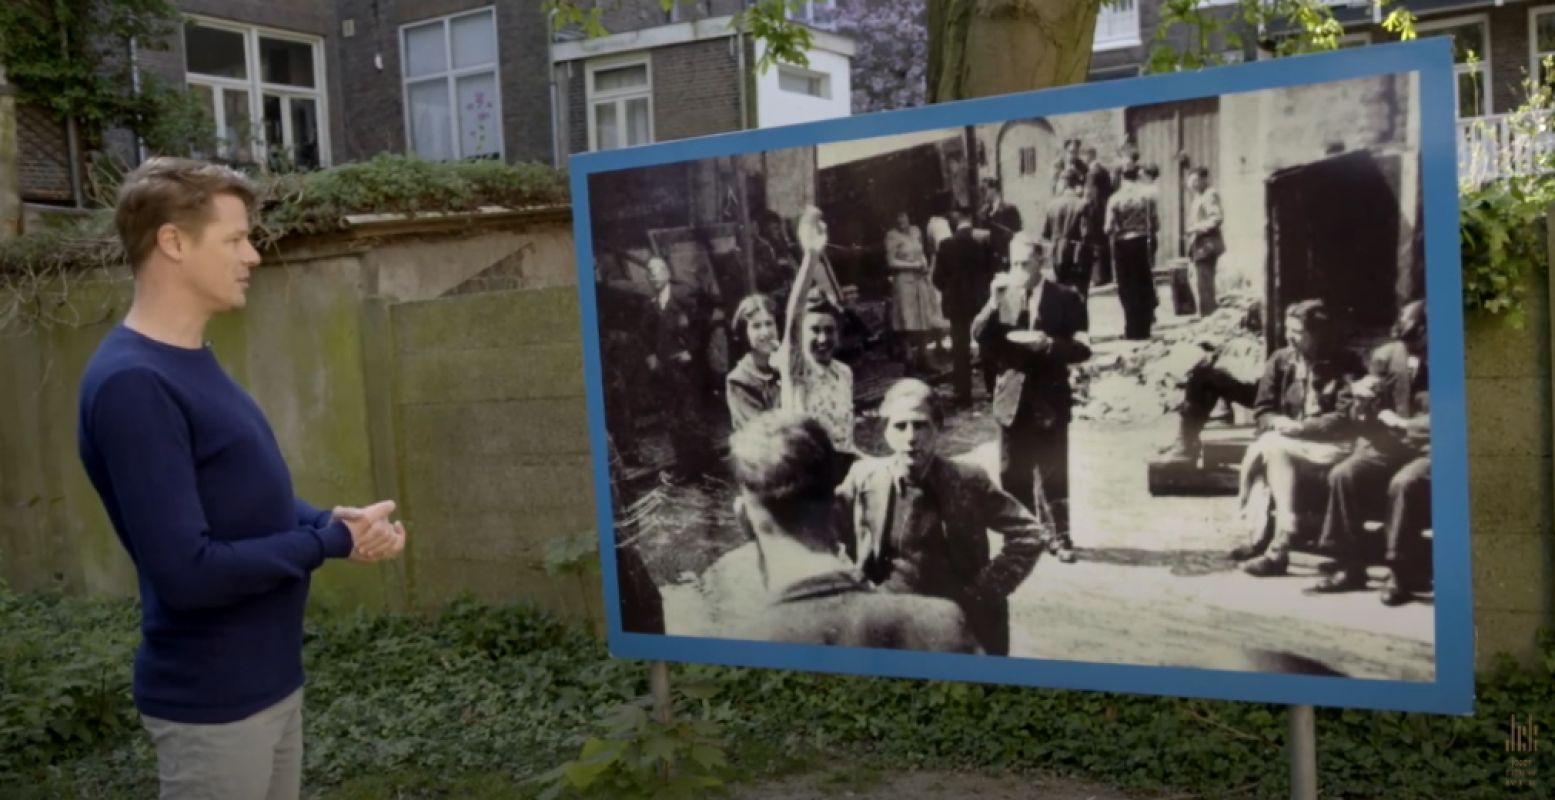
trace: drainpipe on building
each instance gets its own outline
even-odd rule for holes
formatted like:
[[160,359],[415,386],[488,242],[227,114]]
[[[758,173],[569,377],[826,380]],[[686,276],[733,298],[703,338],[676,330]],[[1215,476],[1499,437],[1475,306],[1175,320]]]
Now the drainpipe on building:
[[[73,204],[78,209],[83,207],[82,188],[82,179],[80,165],[81,152],[79,132],[77,122],[74,116],[66,116],[69,167]],[[68,61],[69,51],[69,34],[68,29],[62,27],[62,54]]]
[[742,130],[750,129],[747,90],[747,84],[749,77],[746,73],[746,63],[743,31],[737,28],[735,41],[737,50],[737,68],[739,80],[740,125]]
[[[142,92],[142,85],[138,59],[138,43],[134,36],[128,38],[129,56],[131,69],[132,87],[133,97],[140,99]],[[144,162],[147,156],[144,140],[138,128],[134,133],[135,156],[137,165]]]
[[4,67],[0,64],[0,240],[17,235],[21,232],[21,209],[18,161],[19,152],[16,119],[15,89],[6,80]]
[[557,66],[554,49],[555,39],[554,18],[557,12],[555,8],[547,12],[547,52],[549,68],[549,92],[553,167],[562,168],[566,149],[562,138],[567,129],[563,119],[565,113],[562,109],[563,103],[559,102],[559,91],[557,83]]

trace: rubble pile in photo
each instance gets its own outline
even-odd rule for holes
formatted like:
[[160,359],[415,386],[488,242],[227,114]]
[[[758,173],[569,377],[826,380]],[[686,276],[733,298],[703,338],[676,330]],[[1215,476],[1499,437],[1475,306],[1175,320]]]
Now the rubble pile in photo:
[[1239,379],[1251,382],[1259,378],[1265,358],[1261,300],[1246,294],[1230,294],[1221,298],[1219,308],[1207,317],[1180,326],[1160,328],[1152,339],[1138,342],[1118,341],[1096,346],[1092,359],[1075,367],[1072,374],[1075,391],[1075,419],[1125,424],[1150,422],[1176,410],[1181,402],[1183,385],[1190,370],[1210,359]]

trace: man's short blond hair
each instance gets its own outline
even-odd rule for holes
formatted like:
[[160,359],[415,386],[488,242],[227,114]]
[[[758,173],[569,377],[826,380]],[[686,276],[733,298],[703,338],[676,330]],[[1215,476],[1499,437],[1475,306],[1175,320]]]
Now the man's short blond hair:
[[197,160],[169,157],[156,157],[148,160],[127,175],[118,192],[115,213],[115,225],[132,269],[137,272],[155,247],[158,232],[164,224],[173,224],[198,238],[212,217],[214,197],[223,193],[237,197],[251,210],[255,200],[255,187],[244,175],[228,167]]

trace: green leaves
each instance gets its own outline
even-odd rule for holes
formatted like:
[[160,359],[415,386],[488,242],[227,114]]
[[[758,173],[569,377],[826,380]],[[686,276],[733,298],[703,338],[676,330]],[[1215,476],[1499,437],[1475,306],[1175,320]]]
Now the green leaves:
[[75,118],[83,125],[88,141],[107,125],[136,122],[142,107],[132,91],[131,77],[120,48],[131,38],[155,48],[165,46],[163,40],[176,29],[180,13],[169,0],[50,0],[46,2],[0,2],[0,64],[5,64],[8,80],[17,87],[21,101],[45,106],[62,116]]
[[[861,769],[1040,770],[1095,778],[1125,789],[1216,797],[1276,797],[1286,792],[1285,711],[1279,706],[686,665],[676,668],[671,721],[655,720],[643,663],[611,659],[593,636],[530,608],[485,606],[466,598],[435,614],[321,614],[310,618],[304,652],[308,677],[306,783],[330,798],[339,784],[410,772],[414,792],[382,791],[351,796],[436,798],[464,795],[444,789],[486,774],[496,787],[479,797],[702,798],[718,793],[737,778],[803,767],[809,758],[843,759]],[[29,797],[133,797],[154,795],[152,757],[129,700],[129,675],[139,616],[132,601],[12,594],[0,589],[0,787],[38,787]],[[1324,796],[1398,798],[1486,800],[1503,797],[1508,717],[1555,719],[1555,636],[1545,635],[1541,663],[1522,668],[1508,661],[1478,680],[1476,716],[1464,718],[1320,709],[1318,717]]]
[[[757,0],[735,16],[732,23],[737,29],[757,40],[759,53],[755,67],[758,74],[763,73],[777,63],[785,63],[801,66],[808,66],[807,54],[813,43],[813,37],[809,28],[790,19],[788,13],[804,8],[805,0]],[[883,35],[889,32],[878,32]]]
[[[617,798],[698,798],[721,792],[729,766],[724,727],[714,719],[718,712],[711,704],[722,688],[712,681],[693,679],[683,687],[671,685],[671,720],[661,721],[650,715],[653,699],[641,696],[604,714],[596,725],[604,735],[587,739],[577,758],[550,771],[535,781],[543,788],[542,797]],[[692,706],[701,706],[698,714],[688,711]]]

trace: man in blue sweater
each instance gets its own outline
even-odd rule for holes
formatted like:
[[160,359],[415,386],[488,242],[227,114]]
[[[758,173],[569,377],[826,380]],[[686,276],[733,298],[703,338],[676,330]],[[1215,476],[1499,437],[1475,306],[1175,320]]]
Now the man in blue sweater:
[[386,500],[363,509],[318,510],[298,499],[274,434],[254,400],[227,375],[204,340],[205,325],[216,314],[244,307],[250,272],[261,260],[248,239],[253,190],[244,177],[225,168],[190,160],[155,158],[128,175],[119,194],[115,221],[135,277],[134,301],[124,321],[108,333],[82,376],[77,440],[83,465],[138,573],[143,637],[134,664],[133,697],[156,748],[161,797],[275,800],[299,797],[301,769],[302,623],[311,572],[330,557],[372,561],[396,556],[404,546],[404,528],[388,520],[395,503]]

